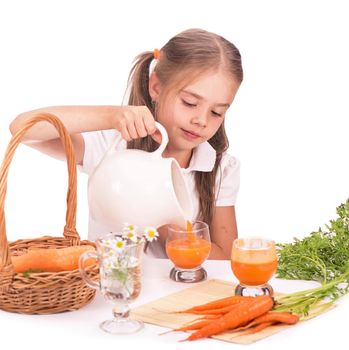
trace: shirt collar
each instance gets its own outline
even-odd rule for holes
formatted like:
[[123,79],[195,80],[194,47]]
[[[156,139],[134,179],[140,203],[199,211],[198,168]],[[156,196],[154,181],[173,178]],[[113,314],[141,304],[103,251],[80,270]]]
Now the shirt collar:
[[182,169],[184,173],[188,173],[192,171],[198,171],[209,172],[213,170],[215,164],[216,158],[216,151],[207,141],[198,145],[193,151],[190,163],[188,168]]

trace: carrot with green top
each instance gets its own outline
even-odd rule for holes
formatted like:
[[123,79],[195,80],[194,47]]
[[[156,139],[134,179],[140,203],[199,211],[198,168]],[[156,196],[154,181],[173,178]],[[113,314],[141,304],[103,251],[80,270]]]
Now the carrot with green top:
[[249,328],[238,334],[236,335],[239,336],[243,336],[257,333],[270,326],[274,323],[272,322],[264,322],[259,324],[254,327]]
[[200,320],[196,322],[187,324],[177,328],[158,334],[161,335],[167,334],[169,333],[179,331],[189,331],[196,330],[200,329],[205,326],[212,322],[212,320],[207,319],[205,320]]
[[236,331],[240,331],[248,329],[263,323],[267,323],[270,322],[273,324],[277,323],[281,323],[285,324],[292,325],[298,322],[299,320],[299,316],[295,314],[293,314],[289,312],[280,312],[270,311],[254,319],[245,325],[234,329]]
[[226,330],[233,329],[250,321],[257,317],[262,315],[271,310],[274,304],[273,298],[269,296],[258,296],[253,298],[250,302],[246,303],[242,303],[238,305],[235,309],[227,313],[217,320],[214,320],[189,336],[186,340],[190,340],[190,341],[212,336],[221,333]]
[[210,320],[217,319],[223,316],[223,314],[208,314],[203,316],[193,320],[194,321],[187,322],[190,323],[195,322],[201,320]]
[[252,325],[255,325],[266,322],[274,322],[283,323],[291,325],[297,323],[299,320],[299,316],[295,314],[293,314],[289,312],[283,312],[269,311],[267,313],[256,318],[252,321]]
[[200,315],[210,315],[221,314],[225,314],[228,312],[232,311],[236,308],[241,304],[244,303],[248,303],[250,302],[252,297],[244,297],[247,299],[240,299],[242,300],[227,306],[221,308],[204,310],[200,311],[193,311],[189,313]]
[[293,325],[299,321],[299,316],[288,312],[267,312],[266,314],[256,318],[246,326],[236,330],[244,330],[237,335],[242,336],[247,335],[254,334],[261,331],[266,328],[274,324],[282,323],[283,324]]
[[198,312],[219,309],[242,302],[240,301],[245,301],[253,297],[239,296],[234,296],[236,295],[232,296],[231,296],[223,298],[207,303],[195,306],[184,310],[176,311],[176,313],[196,313]]

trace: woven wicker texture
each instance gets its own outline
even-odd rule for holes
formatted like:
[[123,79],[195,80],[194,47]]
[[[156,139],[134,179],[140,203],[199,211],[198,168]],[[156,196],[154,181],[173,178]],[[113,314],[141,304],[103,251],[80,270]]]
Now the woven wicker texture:
[[[75,156],[73,146],[69,135],[62,123],[56,116],[46,113],[41,113],[28,120],[23,127],[12,138],[7,148],[0,172],[0,309],[12,312],[31,314],[48,314],[67,311],[77,310],[91,301],[95,294],[95,290],[87,286],[82,279],[78,269],[72,271],[31,273],[26,278],[24,273],[15,273],[10,256],[23,255],[27,250],[35,248],[62,248],[79,245],[95,245],[91,241],[81,241],[76,229],[76,214],[77,194],[76,177],[77,179]],[[50,122],[57,129],[66,153],[68,170],[68,184],[66,222],[63,233],[63,237],[54,237],[46,236],[34,239],[24,239],[9,243],[7,239],[5,221],[4,205],[5,201],[9,167],[16,149],[27,130],[35,124],[44,121]],[[98,266],[93,266],[89,268],[91,278],[98,279]]]

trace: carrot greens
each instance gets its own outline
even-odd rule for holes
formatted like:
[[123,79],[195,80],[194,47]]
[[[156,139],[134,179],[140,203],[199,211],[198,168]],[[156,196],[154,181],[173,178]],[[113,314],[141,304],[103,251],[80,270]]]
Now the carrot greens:
[[347,263],[349,260],[349,198],[346,202],[337,207],[337,212],[338,216],[335,220],[331,220],[324,230],[320,228],[318,231],[313,232],[308,236],[302,239],[295,238],[293,243],[277,244],[278,252],[278,268],[277,273],[279,278],[311,280],[318,281],[321,283],[325,283],[341,276],[346,271]]
[[296,313],[300,315],[304,318],[321,313],[331,306],[334,301],[345,294],[349,293],[349,199],[337,208],[338,217],[332,221],[323,229],[313,232],[308,236],[302,239],[295,238],[293,243],[277,244],[278,264],[277,277],[288,279],[298,279],[318,281],[321,285],[316,288],[304,291],[294,293],[276,298],[276,306],[273,308],[278,311],[288,311]]

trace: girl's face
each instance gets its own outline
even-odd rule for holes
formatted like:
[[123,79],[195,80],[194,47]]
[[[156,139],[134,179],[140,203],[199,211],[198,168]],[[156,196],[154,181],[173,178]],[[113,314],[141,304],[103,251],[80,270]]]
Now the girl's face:
[[226,73],[222,71],[205,73],[185,87],[178,91],[174,91],[169,93],[159,109],[158,120],[166,128],[169,138],[168,150],[175,151],[180,151],[191,150],[214,135],[223,122],[227,110],[231,104],[240,85],[234,82]]

